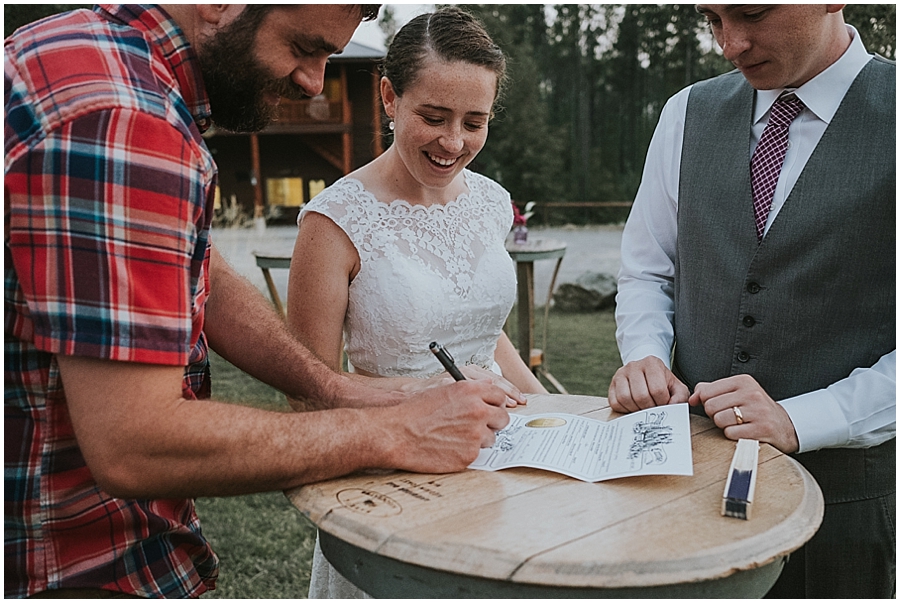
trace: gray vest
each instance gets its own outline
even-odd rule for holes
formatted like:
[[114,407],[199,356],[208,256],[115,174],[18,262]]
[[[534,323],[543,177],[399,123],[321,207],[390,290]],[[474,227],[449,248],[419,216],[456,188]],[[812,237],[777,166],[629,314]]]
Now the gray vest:
[[[675,371],[691,389],[700,381],[711,381],[737,374],[751,374],[776,401],[821,388],[848,376],[854,368],[870,366],[895,347],[895,197],[895,63],[877,58],[869,62],[855,80],[762,242],[757,244],[750,179],[750,139],[754,91],[737,71],[695,85],[690,93],[686,116],[679,190],[677,259],[675,269]],[[827,501],[859,498],[858,483],[844,491],[844,477],[820,475],[805,460],[822,457],[822,465],[840,465],[833,453],[866,453],[839,449],[798,455],[825,488],[833,480],[840,492],[826,493]],[[890,490],[896,477],[891,465]],[[894,442],[888,445],[893,460]]]

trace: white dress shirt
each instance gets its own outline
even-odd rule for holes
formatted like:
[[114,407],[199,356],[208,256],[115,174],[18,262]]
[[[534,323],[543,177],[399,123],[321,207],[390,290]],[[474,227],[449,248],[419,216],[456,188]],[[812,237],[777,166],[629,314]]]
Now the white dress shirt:
[[[674,313],[674,262],[676,253],[678,192],[685,117],[689,87],[675,95],[666,103],[649,147],[641,183],[623,233],[622,248],[622,265],[619,275],[616,316],[619,349],[624,363],[655,355],[669,367],[674,337],[672,321]],[[865,448],[879,444],[896,436],[896,350],[884,355],[873,367],[860,367],[847,377],[826,388],[779,401],[793,422],[802,452],[829,447]],[[841,58],[820,74],[794,91],[806,107],[790,126],[788,147],[765,230],[767,232],[856,76],[871,59],[854,28],[848,25],[852,38],[851,44]],[[771,106],[784,89],[756,91],[750,151],[751,155],[767,123]]]

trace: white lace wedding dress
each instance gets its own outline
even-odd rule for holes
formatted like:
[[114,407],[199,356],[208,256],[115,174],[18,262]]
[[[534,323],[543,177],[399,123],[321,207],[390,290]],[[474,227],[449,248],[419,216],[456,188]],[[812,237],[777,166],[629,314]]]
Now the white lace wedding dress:
[[[425,207],[398,199],[386,205],[365,190],[359,181],[345,176],[307,203],[298,218],[298,224],[307,212],[317,212],[330,218],[345,232],[359,253],[361,267],[349,288],[349,305],[344,324],[345,347],[351,367],[378,376],[430,377],[444,371],[428,347],[433,340],[448,348],[459,366],[474,364],[495,371],[494,351],[504,323],[515,300],[515,274],[512,260],[505,250],[504,241],[513,221],[510,194],[490,179],[467,170],[463,172],[468,191],[445,205]],[[325,559],[317,541],[314,554],[309,598],[359,598],[366,595],[339,574]]]

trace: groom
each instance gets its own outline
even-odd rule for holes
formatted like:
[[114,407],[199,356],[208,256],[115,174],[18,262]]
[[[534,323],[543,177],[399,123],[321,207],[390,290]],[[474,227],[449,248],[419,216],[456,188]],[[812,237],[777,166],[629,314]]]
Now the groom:
[[624,233],[617,313],[619,345],[625,366],[615,375],[608,394],[613,408],[624,411],[684,401],[703,409],[730,439],[757,439],[793,455],[815,476],[826,502],[822,526],[808,544],[792,554],[770,597],[893,597],[895,592],[896,268],[895,63],[867,53],[856,30],[844,24],[841,5],[747,5],[699,5],[725,55],[738,70],[694,85],[669,99],[650,147],[642,183]]

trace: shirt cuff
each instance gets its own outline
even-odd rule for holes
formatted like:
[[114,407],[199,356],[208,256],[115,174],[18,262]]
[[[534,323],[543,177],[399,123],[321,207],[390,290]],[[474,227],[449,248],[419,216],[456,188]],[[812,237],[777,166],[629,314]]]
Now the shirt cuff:
[[634,361],[640,360],[649,356],[654,356],[658,358],[671,370],[671,352],[662,350],[657,346],[649,344],[643,344],[629,351],[626,357],[622,358],[624,364]]
[[789,415],[798,438],[800,453],[812,451],[824,448],[846,446],[850,436],[850,428],[837,400],[831,393],[824,389],[799,395],[779,402]]

